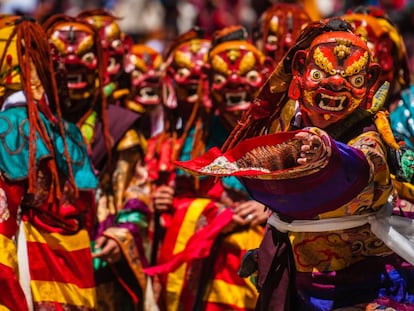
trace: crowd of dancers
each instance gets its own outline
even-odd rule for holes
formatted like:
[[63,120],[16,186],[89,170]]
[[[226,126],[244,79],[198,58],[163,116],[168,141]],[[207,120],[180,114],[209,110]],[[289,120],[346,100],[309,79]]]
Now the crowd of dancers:
[[414,310],[414,127],[413,120],[414,90],[403,36],[384,11],[375,6],[358,6],[339,16],[315,20],[302,4],[278,2],[268,7],[250,30],[241,25],[225,26],[210,33],[198,25],[175,37],[161,52],[149,44],[136,41],[121,29],[118,17],[103,9],[85,10],[76,15],[54,14],[41,22],[27,15],[0,15],[0,259],[0,310],[110,310],[119,311],[318,310]]

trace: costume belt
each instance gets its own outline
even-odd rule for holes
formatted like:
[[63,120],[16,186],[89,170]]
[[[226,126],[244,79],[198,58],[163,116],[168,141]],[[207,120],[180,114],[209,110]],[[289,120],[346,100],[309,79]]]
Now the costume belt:
[[282,232],[321,232],[343,230],[358,227],[366,224],[370,224],[372,232],[392,250],[411,264],[414,265],[414,220],[400,216],[392,215],[393,207],[391,203],[386,203],[378,212],[361,215],[356,215],[334,218],[315,220],[295,220],[289,223],[282,221],[275,212],[268,218],[268,224]]

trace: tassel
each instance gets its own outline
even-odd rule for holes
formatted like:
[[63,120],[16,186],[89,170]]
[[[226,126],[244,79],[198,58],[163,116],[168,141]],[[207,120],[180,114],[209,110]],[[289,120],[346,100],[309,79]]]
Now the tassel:
[[288,93],[290,98],[294,100],[298,100],[300,98],[301,92],[300,88],[300,84],[297,77],[295,76],[294,76],[289,87]]

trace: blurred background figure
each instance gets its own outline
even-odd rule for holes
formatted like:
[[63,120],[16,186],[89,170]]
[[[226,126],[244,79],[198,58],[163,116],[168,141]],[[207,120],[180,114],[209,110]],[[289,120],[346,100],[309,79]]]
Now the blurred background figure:
[[80,131],[75,124],[66,121],[62,116],[58,86],[53,65],[51,49],[44,29],[31,17],[9,15],[0,17],[0,68],[2,136],[0,147],[1,160],[0,165],[0,222],[1,262],[0,267],[1,283],[6,292],[0,299],[1,309],[14,310],[41,310],[50,309],[93,310],[97,307],[90,243],[96,209],[94,199],[97,181],[87,150]]
[[291,48],[297,37],[302,30],[311,19],[302,5],[295,3],[280,2],[273,5],[264,11],[253,27],[252,36],[253,41],[260,51],[261,50],[267,57],[270,74],[282,58],[287,51]]
[[[69,89],[67,106],[64,117],[69,118],[79,126],[89,147],[90,153],[99,182],[96,192],[97,212],[94,230],[91,235],[93,240],[92,246],[95,272],[95,278],[98,302],[98,310],[135,310],[144,306],[146,297],[146,277],[141,270],[147,263],[145,252],[146,235],[151,212],[148,206],[149,191],[145,191],[145,172],[142,168],[145,140],[136,126],[140,116],[135,112],[107,100],[116,90],[117,80],[123,72],[124,50],[119,48],[120,43],[118,27],[114,27],[113,20],[108,17],[109,30],[106,39],[112,35],[115,51],[112,53],[103,42],[99,29],[85,19],[62,14],[53,16],[44,23],[54,51],[55,66],[61,70],[62,82],[66,82]],[[111,84],[115,85],[111,93],[105,94],[103,87]]]
[[163,130],[164,114],[162,103],[161,78],[164,61],[161,53],[145,44],[134,44],[127,56],[127,62],[126,69],[128,76],[128,86],[129,92],[126,99],[122,103],[124,107],[141,114],[140,123],[140,128],[146,139],[158,134]]
[[[389,111],[393,111],[401,96],[401,92],[410,86],[410,75],[405,45],[402,37],[396,25],[394,25],[384,11],[374,6],[360,6],[351,9],[342,17],[354,27],[356,33],[362,37],[367,43],[372,53],[375,60],[381,67],[381,73],[374,91],[377,91],[385,82],[389,83],[388,92],[383,107]],[[375,96],[371,93],[371,97]]]
[[[198,193],[203,191],[196,179],[175,170],[174,161],[183,156],[189,157],[193,154],[200,154],[204,149],[205,138],[208,134],[206,130],[208,122],[208,115],[199,97],[198,88],[210,43],[201,29],[191,29],[175,39],[170,46],[166,54],[162,79],[162,89],[165,123],[164,131],[149,140],[146,162],[152,186],[153,205],[155,210],[155,220],[154,237],[151,255],[151,264],[155,265],[169,261],[174,253],[174,245],[184,245],[189,240],[196,229],[194,225],[187,224],[184,231],[178,232],[186,215],[195,222],[200,215],[205,215],[210,209],[215,207],[210,201],[198,199]],[[186,284],[186,265],[184,262],[179,270],[154,275],[154,280],[159,280],[158,287],[156,291],[161,310],[175,310],[179,304],[192,305],[194,296],[184,296],[183,292],[186,287],[196,290],[196,283]]]
[[[255,93],[264,81],[263,76],[264,55],[247,39],[247,30],[241,26],[230,26],[214,33],[211,44],[205,38],[200,29],[196,28],[178,37],[167,56],[166,81],[166,91],[170,95],[164,103],[173,111],[165,115],[175,122],[166,121],[167,137],[159,137],[154,156],[149,152],[147,165],[159,159],[170,159],[169,166],[164,163],[155,163],[159,166],[158,186],[154,191],[153,196],[155,209],[160,212],[160,219],[164,219],[165,229],[156,267],[149,267],[150,274],[160,275],[162,288],[160,304],[163,310],[209,310],[213,308],[217,310],[253,310],[257,299],[257,292],[250,280],[241,278],[237,273],[243,256],[248,249],[258,247],[263,233],[263,227],[268,215],[263,205],[253,201],[240,183],[234,177],[218,183],[213,179],[192,176],[172,166],[174,159],[185,160],[192,159],[214,146],[221,146],[240,116],[250,105]],[[162,167],[171,167],[171,171],[162,171]],[[199,251],[194,251],[196,246],[201,246]]]
[[127,56],[132,45],[132,40],[121,29],[118,23],[119,18],[118,18],[108,11],[99,9],[81,11],[77,17],[82,20],[90,24],[97,29],[101,45],[104,52],[104,61],[105,65],[104,76],[104,90],[107,101],[112,104],[121,105],[121,102],[129,91],[125,88],[128,78],[125,66],[127,60]]
[[194,24],[202,28],[206,31],[207,35],[211,36],[214,32],[228,26],[237,25],[242,25],[248,28],[253,22],[256,16],[249,2],[242,0],[226,0],[222,1],[212,0],[193,0],[189,2],[196,8],[196,16],[194,22]]

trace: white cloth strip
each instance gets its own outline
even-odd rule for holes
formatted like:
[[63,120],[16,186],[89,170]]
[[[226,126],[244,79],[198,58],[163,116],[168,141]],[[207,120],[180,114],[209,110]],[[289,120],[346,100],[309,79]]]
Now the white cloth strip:
[[26,235],[25,234],[24,223],[22,219],[20,222],[18,231],[17,244],[17,251],[19,274],[19,281],[23,291],[25,295],[28,306],[29,311],[34,311],[32,295],[30,285],[30,274],[28,256]]
[[295,220],[290,223],[285,222],[281,220],[275,212],[268,218],[268,224],[282,232],[322,232],[342,230],[358,227],[369,223],[372,232],[392,250],[411,264],[414,265],[414,220],[395,215],[391,215],[393,207],[389,202],[384,207],[377,212],[363,215],[356,215],[334,218],[315,220]]
[[375,213],[372,213],[364,215],[357,215],[334,218],[315,220],[295,220],[289,223],[281,220],[276,213],[272,213],[268,220],[269,224],[277,229],[282,232],[320,232],[340,230],[348,229],[361,226],[368,223],[368,218],[375,215]]

